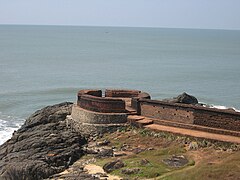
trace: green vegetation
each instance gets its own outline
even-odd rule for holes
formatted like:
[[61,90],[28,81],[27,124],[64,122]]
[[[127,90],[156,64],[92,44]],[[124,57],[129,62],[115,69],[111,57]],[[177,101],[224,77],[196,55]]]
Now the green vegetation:
[[[126,129],[113,133],[104,135],[103,139],[99,140],[107,139],[111,142],[109,146],[114,146],[117,150],[121,150],[122,147],[127,147],[127,156],[106,158],[97,160],[96,164],[102,166],[107,163],[115,160],[119,158],[124,162],[125,167],[111,172],[111,174],[130,179],[148,179],[184,180],[202,180],[215,179],[217,180],[222,179],[238,179],[240,176],[240,145],[228,143],[210,141],[208,140],[174,135],[170,133],[160,132],[154,132],[141,129],[129,128],[131,129]],[[184,166],[179,168],[167,166],[162,160],[173,156],[174,155],[183,155],[188,159],[188,163]],[[129,175],[123,174],[121,170],[128,169],[135,169],[140,169],[137,173]],[[146,149],[139,153],[134,152],[135,148]],[[146,160],[148,163],[143,164],[142,160]]]
[[[125,167],[118,170],[113,171],[111,174],[129,178],[137,177],[148,178],[154,178],[159,176],[165,173],[173,171],[177,169],[182,169],[188,166],[193,165],[194,165],[194,161],[190,160],[188,164],[185,166],[181,168],[171,168],[166,165],[162,162],[163,159],[171,156],[176,154],[180,155],[185,152],[187,151],[183,149],[184,148],[171,146],[171,147],[161,149],[144,151],[138,154],[134,154],[122,159],[125,165]],[[141,170],[136,174],[128,175],[124,175],[121,171],[124,169],[128,169],[126,168],[138,168]],[[108,162],[112,161],[115,158],[109,158],[107,159],[98,159],[96,164],[102,166]],[[150,163],[145,164],[141,164],[141,162],[144,158],[146,160]]]
[[240,154],[239,152],[237,153],[231,154],[227,156],[223,155],[223,157],[214,157],[214,159],[209,160],[205,159],[193,168],[184,170],[183,171],[175,172],[164,177],[159,177],[159,179],[174,180],[184,180],[189,179],[196,180],[205,179],[203,180],[214,179],[218,180],[221,179],[239,179],[240,175],[240,164],[239,166],[240,158]]

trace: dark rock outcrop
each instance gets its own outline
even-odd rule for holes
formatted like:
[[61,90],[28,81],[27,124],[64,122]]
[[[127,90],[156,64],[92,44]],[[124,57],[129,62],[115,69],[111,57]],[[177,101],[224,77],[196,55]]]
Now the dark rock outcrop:
[[191,104],[195,105],[199,103],[198,102],[197,98],[184,92],[185,93],[183,93],[178,96],[171,99],[164,99],[163,101],[171,103],[180,103],[187,104]]
[[108,173],[112,172],[114,170],[119,169],[125,166],[122,160],[117,160],[110,162],[106,163],[103,167],[104,171]]
[[65,102],[60,104],[46,107],[41,110],[37,111],[28,118],[22,127],[13,134],[12,138],[0,146],[0,179],[15,180],[21,179],[32,180],[44,179],[54,174],[64,170],[75,161],[79,159],[83,153],[82,149],[82,145],[86,143],[86,140],[79,134],[67,127],[67,123],[66,116],[71,114],[72,103]]
[[171,167],[180,167],[184,166],[189,163],[188,158],[187,160],[185,156],[181,156],[173,155],[172,157],[165,159],[163,159],[163,162],[167,165]]

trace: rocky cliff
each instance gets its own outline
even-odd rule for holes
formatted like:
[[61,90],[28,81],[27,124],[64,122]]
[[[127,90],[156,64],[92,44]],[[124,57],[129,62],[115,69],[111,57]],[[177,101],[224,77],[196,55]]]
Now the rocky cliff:
[[72,103],[67,102],[46,107],[36,112],[29,117],[21,128],[15,132],[13,134],[12,138],[0,146],[0,179],[14,180],[21,179],[35,180],[47,178],[51,175],[62,171],[81,157],[83,153],[82,147],[87,141],[78,133],[74,132],[68,127],[66,117],[67,115],[71,114]]

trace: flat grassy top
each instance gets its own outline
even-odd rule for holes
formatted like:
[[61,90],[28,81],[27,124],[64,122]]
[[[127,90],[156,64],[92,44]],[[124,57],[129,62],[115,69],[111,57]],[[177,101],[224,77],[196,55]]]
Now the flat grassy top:
[[186,169],[188,168],[181,170],[183,171],[174,172],[165,176],[163,176],[158,179],[175,180],[182,180],[189,179],[198,180],[202,179],[221,180],[225,179],[228,180],[235,180],[240,179],[240,152],[231,152],[233,153],[225,152],[218,152],[214,150],[210,149],[208,150],[203,151],[205,152],[200,152],[196,151],[196,154],[200,155],[202,157],[196,157],[196,165],[191,168]]
[[[198,140],[185,137],[175,136],[171,134],[163,133],[158,134],[156,133],[151,133],[136,129],[132,129],[124,132],[117,132],[110,134],[106,134],[102,139],[107,139],[111,142],[110,146],[113,146],[120,150],[122,147],[126,147],[127,156],[98,159],[96,164],[102,166],[106,163],[114,160],[115,159],[121,159],[126,166],[110,173],[116,175],[130,179],[168,179],[172,180],[191,179],[201,180],[210,179],[240,179],[240,156],[239,145],[220,143],[214,143],[203,140]],[[162,160],[170,157],[173,155],[184,155],[189,160],[188,164],[180,168],[170,167],[164,164]],[[126,175],[121,172],[125,168],[133,169],[131,168],[139,168],[140,170],[138,173],[130,175]],[[193,141],[198,146],[193,150],[188,148]],[[146,159],[150,163],[143,165],[141,164],[141,160]],[[134,149],[145,149],[139,153],[134,153]]]

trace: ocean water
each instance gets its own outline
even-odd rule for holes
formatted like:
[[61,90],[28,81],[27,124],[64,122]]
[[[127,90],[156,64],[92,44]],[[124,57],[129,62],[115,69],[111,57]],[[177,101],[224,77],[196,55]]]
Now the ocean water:
[[10,137],[13,130],[17,129],[31,113],[45,106],[65,101],[75,101],[77,90],[85,88],[112,88],[139,89],[150,93],[154,99],[161,99],[176,96],[182,92],[186,92],[197,97],[199,101],[224,107],[234,107],[240,110],[240,31],[214,30],[175,29],[159,28],[137,28],[113,27],[33,26],[0,25],[0,144]]

